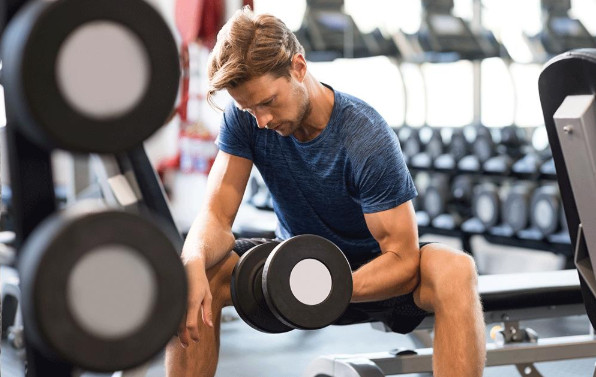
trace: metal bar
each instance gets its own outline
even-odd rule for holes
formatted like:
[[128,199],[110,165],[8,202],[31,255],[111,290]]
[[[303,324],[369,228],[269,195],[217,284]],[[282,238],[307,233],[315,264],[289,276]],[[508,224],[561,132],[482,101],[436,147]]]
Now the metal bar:
[[[546,361],[553,361],[593,357],[596,353],[596,341],[593,336],[584,335],[580,336],[572,336],[540,339],[535,343],[524,343],[508,344],[501,346],[494,344],[487,344],[487,367],[493,366],[527,364]],[[396,356],[388,352],[364,354],[326,356],[315,359],[308,368],[306,376],[332,376],[340,374],[332,374],[336,369],[337,365],[348,365],[357,360],[368,360],[378,367],[382,372],[382,376],[389,375],[432,372],[432,355],[433,351],[430,347],[416,350],[416,355],[402,355]],[[346,376],[360,376],[357,374],[346,374]],[[317,367],[326,369],[317,370]]]

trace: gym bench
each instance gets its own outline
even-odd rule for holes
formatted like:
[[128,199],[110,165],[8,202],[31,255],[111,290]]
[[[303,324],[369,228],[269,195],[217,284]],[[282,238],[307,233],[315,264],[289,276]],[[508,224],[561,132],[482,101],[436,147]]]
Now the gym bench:
[[[525,320],[551,318],[586,314],[576,269],[558,271],[515,274],[483,275],[479,277],[478,288],[484,308],[484,317],[487,324],[502,323],[503,330],[499,331],[500,343],[487,343],[487,357],[486,366],[515,365],[522,376],[537,377],[541,376],[532,363],[538,362],[593,357],[596,353],[596,341],[590,328],[590,333],[585,335],[556,337],[540,339],[534,331],[520,326],[520,321]],[[378,377],[403,374],[432,372],[432,353],[430,332],[434,323],[434,316],[429,314],[413,334],[426,347],[412,350],[400,349],[388,352],[334,355],[321,356],[311,362],[303,376],[312,377],[340,376],[345,377]],[[391,331],[381,323],[372,323],[373,328],[385,331]]]

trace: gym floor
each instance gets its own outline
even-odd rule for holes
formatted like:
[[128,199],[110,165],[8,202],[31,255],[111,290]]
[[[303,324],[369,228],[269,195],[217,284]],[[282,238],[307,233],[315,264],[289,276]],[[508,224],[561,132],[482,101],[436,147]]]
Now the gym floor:
[[[342,327],[334,326],[315,331],[293,331],[285,334],[273,335],[260,333],[239,320],[233,308],[226,308],[222,325],[221,352],[219,367],[216,377],[298,377],[312,360],[319,356],[328,354],[377,352],[406,347],[415,347],[410,337],[391,333],[386,333],[372,329],[369,324],[354,325]],[[472,240],[474,249],[483,251],[477,254],[478,268],[485,273],[496,273],[560,269],[563,262],[560,258],[547,253],[509,249],[482,244],[480,240]],[[574,335],[585,334],[590,327],[586,315],[559,319],[527,321],[524,325],[533,329],[542,337]],[[552,362],[538,363],[537,368],[544,376],[563,377],[593,376],[596,354],[594,358]],[[24,375],[22,364],[17,353],[3,341],[1,357],[1,376],[6,377],[20,377]],[[514,366],[487,367],[483,376],[490,377],[520,376]],[[164,376],[163,355],[159,355],[148,372],[148,377]],[[421,240],[430,239],[450,242],[434,236],[424,236]],[[83,376],[98,377],[103,375],[89,373]],[[3,270],[0,279],[9,275]],[[429,374],[415,374],[410,376],[429,376]]]

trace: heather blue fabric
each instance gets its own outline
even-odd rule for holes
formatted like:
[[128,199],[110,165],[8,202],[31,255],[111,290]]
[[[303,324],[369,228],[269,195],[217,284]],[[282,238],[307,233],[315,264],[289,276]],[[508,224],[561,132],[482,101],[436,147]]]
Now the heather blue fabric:
[[411,176],[405,164],[397,137],[381,116],[365,102],[342,92],[335,91],[335,101],[329,122],[324,130],[313,140],[302,143],[292,136],[284,137],[271,130],[258,129],[256,121],[250,114],[239,110],[233,103],[226,108],[217,142],[218,147],[224,152],[252,160],[259,171],[272,194],[274,209],[279,221],[277,232],[279,238],[284,239],[301,234],[316,234],[333,242],[349,257],[363,257],[367,254],[380,252],[379,246],[367,228],[363,213],[373,213],[393,208],[415,197],[417,193]]

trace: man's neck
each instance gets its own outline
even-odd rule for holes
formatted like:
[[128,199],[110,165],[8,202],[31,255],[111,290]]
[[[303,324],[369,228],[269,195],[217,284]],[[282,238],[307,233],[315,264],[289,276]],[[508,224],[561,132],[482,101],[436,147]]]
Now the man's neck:
[[314,139],[322,132],[329,122],[333,108],[334,102],[334,92],[329,88],[323,85],[318,81],[308,72],[306,79],[306,85],[309,95],[311,107],[310,112],[304,120],[302,126],[293,134],[297,139],[304,142]]

